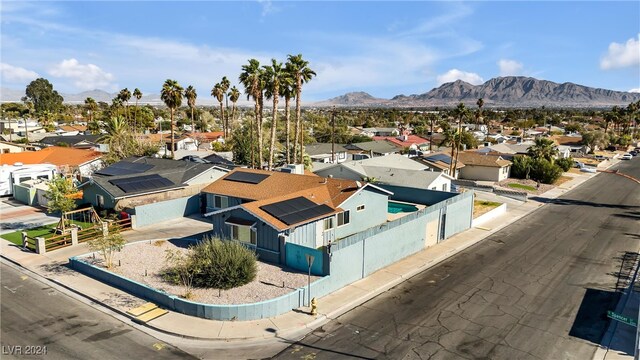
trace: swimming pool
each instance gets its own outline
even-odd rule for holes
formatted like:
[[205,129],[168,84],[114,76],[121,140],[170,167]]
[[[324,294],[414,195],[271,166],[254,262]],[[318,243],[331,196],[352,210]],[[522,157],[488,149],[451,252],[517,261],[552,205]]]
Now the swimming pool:
[[416,206],[409,204],[390,201],[388,203],[388,213],[395,214],[402,212],[414,212],[418,210]]

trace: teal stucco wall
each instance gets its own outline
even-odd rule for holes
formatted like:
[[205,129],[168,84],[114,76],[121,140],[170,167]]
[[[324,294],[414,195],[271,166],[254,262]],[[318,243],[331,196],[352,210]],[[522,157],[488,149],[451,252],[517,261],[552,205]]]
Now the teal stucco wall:
[[193,196],[186,197],[137,206],[135,207],[136,225],[138,227],[148,226],[160,222],[174,219],[198,213],[200,209],[200,202],[198,194]]
[[31,206],[37,203],[36,194],[36,189],[34,188],[26,187],[19,184],[13,184],[13,198],[18,201]]

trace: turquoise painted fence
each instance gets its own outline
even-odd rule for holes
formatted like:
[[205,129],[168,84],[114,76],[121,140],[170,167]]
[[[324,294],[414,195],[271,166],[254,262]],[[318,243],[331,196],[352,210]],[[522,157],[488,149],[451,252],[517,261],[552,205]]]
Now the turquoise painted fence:
[[[301,288],[280,297],[256,303],[233,305],[226,305],[206,304],[194,302],[166,293],[92,265],[75,256],[68,260],[72,269],[146,300],[153,302],[164,308],[184,314],[208,319],[223,320],[235,320],[244,321],[272,317],[289,312],[304,305],[306,288]],[[315,285],[321,279],[312,284],[312,293],[316,288],[319,294],[311,296],[322,296],[327,294],[326,287],[321,284]]]
[[323,252],[319,250],[295,244],[291,243],[286,243],[285,247],[286,259],[286,265],[291,268],[306,272],[308,272],[308,264],[305,256],[308,254],[314,257],[311,269],[311,273],[318,276],[324,275],[323,268]]
[[160,222],[174,219],[190,215],[200,211],[200,200],[198,195],[187,197],[164,201],[138,206],[135,207],[136,223],[136,227],[141,227],[151,225]]

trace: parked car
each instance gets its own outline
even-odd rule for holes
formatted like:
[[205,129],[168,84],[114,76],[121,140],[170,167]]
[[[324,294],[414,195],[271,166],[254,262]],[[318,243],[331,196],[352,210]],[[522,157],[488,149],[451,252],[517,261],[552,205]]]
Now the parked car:
[[639,152],[637,150],[633,150],[628,153],[635,157],[636,156],[637,156]]
[[634,156],[629,153],[626,153],[621,156],[622,161],[623,160],[631,160],[633,157]]
[[596,154],[595,159],[601,161],[607,160],[609,159],[605,156],[601,155],[597,155]]
[[597,171],[595,167],[591,167],[585,166],[583,167],[581,167],[580,170],[582,172],[592,173],[596,173]]

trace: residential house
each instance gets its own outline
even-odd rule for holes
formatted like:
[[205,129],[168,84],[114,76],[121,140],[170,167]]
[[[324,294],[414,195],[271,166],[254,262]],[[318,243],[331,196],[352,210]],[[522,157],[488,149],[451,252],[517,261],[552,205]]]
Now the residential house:
[[12,165],[17,163],[26,164],[50,164],[55,165],[59,173],[68,175],[72,175],[79,179],[90,177],[95,171],[105,166],[102,159],[102,153],[96,151],[84,149],[78,149],[70,147],[65,147],[51,146],[38,151],[29,151],[25,152],[4,154],[0,155],[0,164]]
[[131,214],[136,216],[135,227],[139,227],[200,212],[204,209],[204,203],[200,199],[200,193],[203,188],[225,174],[228,170],[209,164],[205,164],[167,159],[144,157],[133,157],[113,164],[95,173],[90,183],[83,186],[83,200],[97,208],[118,211],[124,210]]
[[60,125],[58,126],[56,131],[59,135],[66,136],[81,135],[85,134],[87,130],[87,125],[71,124],[69,125]]
[[312,162],[323,163],[331,163],[329,164],[339,163],[343,162],[347,160],[347,149],[343,146],[339,144],[323,143],[317,143],[305,145],[305,151],[311,158]]
[[29,145],[21,144],[10,142],[4,141],[0,141],[0,154],[15,153],[26,151],[33,151],[35,150],[33,146]]
[[462,161],[465,165],[460,171],[460,178],[464,179],[482,181],[491,181],[498,182],[507,179],[510,174],[510,168],[512,164],[509,160],[504,160],[501,156],[479,153],[472,151],[467,151],[465,152],[460,152],[458,156],[459,161]]
[[384,156],[392,154],[396,154],[400,151],[398,147],[385,140],[374,140],[372,141],[356,143],[349,144],[344,146],[352,155],[354,160],[377,157],[378,156]]
[[597,151],[599,148],[592,149],[587,145],[582,144],[582,136],[553,136],[549,138],[554,141],[558,146],[563,146],[569,148],[570,153],[581,153],[586,154],[592,151],[590,150]]
[[285,263],[285,243],[291,243],[314,249],[319,248],[337,240],[364,230],[387,221],[387,205],[390,192],[374,185],[357,181],[251,169],[237,169],[203,189],[207,199],[207,215],[212,218],[214,234],[222,238],[236,240],[255,250],[261,258],[267,261]]
[[190,133],[189,136],[197,142],[197,146],[199,150],[214,150],[214,144],[218,143],[224,145],[225,141],[223,132],[219,131],[220,132],[210,132]]
[[[465,166],[464,162],[459,159],[457,163],[452,159],[448,153],[444,152],[438,152],[413,158],[416,161],[426,166],[429,170],[442,172],[446,175],[450,176],[455,179],[459,178],[460,170]],[[452,163],[455,163],[456,168],[455,169],[454,174],[450,174],[451,166]]]
[[109,151],[106,145],[101,145],[99,140],[104,135],[54,135],[52,136],[48,136],[43,138],[37,142],[39,145],[46,146],[62,146],[80,149],[89,149],[97,151],[105,152]]
[[[165,155],[170,155],[171,151],[171,133],[159,133],[155,134],[143,134],[139,135],[139,140],[146,141],[159,146],[158,155],[162,156]],[[182,150],[191,151],[196,151],[198,148],[198,143],[196,139],[186,135],[179,135],[174,133],[174,151]]]
[[399,136],[401,131],[397,128],[362,128],[362,132],[361,134],[366,136],[373,137],[392,137]]
[[384,137],[374,136],[373,140],[385,140],[393,144],[401,150],[408,149],[415,152],[420,151],[424,151],[428,150],[429,146],[429,140],[428,140],[416,135],[408,135],[404,134],[396,137]]
[[439,191],[449,191],[451,188],[451,182],[452,178],[439,171],[431,171],[423,164],[401,155],[389,155],[389,156],[345,162],[315,172],[317,176],[367,181],[379,185],[392,185],[410,188],[427,189]]

